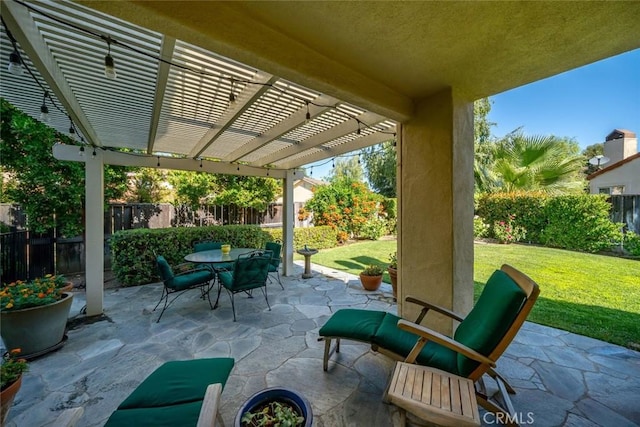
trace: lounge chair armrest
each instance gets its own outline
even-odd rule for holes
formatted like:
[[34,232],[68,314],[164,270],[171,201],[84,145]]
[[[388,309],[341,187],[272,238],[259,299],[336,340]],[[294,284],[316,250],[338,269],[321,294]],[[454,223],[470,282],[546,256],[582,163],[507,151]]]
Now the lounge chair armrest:
[[412,296],[406,296],[405,301],[419,305],[423,307],[423,308],[418,318],[415,323],[420,324],[427,312],[431,309],[444,315],[454,319],[460,322],[464,320],[464,318],[456,313],[448,309],[416,298]]
[[433,330],[417,324],[400,319],[397,324],[399,328],[405,330],[421,337],[416,346],[420,344],[420,348],[418,349],[414,348],[407,358],[412,357],[413,360],[407,360],[408,363],[413,363],[419,352],[426,342],[427,341],[432,341],[444,346],[478,362],[490,365],[491,367],[495,367],[496,363],[492,360],[472,349],[448,337]]
[[215,427],[216,423],[216,417],[217,417],[220,400],[220,396],[222,391],[222,386],[219,382],[215,384],[210,384],[207,388],[197,423],[197,427]]

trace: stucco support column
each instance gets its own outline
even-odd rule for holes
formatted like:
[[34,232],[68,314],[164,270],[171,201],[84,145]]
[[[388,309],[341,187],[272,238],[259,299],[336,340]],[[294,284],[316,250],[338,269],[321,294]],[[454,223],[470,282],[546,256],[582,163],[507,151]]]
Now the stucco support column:
[[[474,155],[473,138],[473,113],[472,104],[455,97],[452,90],[445,90],[435,95],[417,102],[414,116],[402,125],[399,144],[400,155],[398,181],[400,231],[399,236],[399,313],[406,318],[414,320],[419,310],[415,305],[404,302],[404,298],[409,295],[441,305],[464,315],[469,311],[473,303],[473,159]],[[450,334],[456,325],[435,313],[428,313],[425,324],[443,333]]]
[[294,226],[295,225],[294,198],[293,192],[294,174],[294,170],[288,170],[283,183],[283,276],[289,276],[293,274]]
[[86,266],[85,270],[86,278],[86,312],[87,316],[101,315],[103,311],[104,265],[104,166],[102,150],[95,150],[95,156],[87,149],[85,168],[85,198],[86,202],[85,213],[85,238]]

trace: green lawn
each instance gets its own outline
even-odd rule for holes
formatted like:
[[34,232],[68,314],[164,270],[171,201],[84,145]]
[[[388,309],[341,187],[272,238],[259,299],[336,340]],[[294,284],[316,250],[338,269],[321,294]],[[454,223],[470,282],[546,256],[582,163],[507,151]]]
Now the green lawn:
[[[617,344],[637,348],[640,343],[640,262],[607,256],[581,253],[541,247],[520,245],[475,244],[475,263],[474,270],[475,294],[477,298],[490,274],[505,262],[522,271],[538,283],[542,293],[529,317],[531,321]],[[312,258],[312,262],[356,274],[365,266],[372,263],[383,265],[388,264],[388,254],[396,249],[396,241],[377,241],[356,243],[332,249],[322,250]],[[386,272],[384,281],[389,282]]]

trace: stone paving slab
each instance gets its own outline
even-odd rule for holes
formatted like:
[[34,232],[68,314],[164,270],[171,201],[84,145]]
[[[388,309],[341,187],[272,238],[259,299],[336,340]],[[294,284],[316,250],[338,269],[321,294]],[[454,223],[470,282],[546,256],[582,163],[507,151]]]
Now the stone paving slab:
[[[355,276],[313,264],[314,278],[301,279],[302,266],[299,262],[292,277],[283,277],[284,290],[276,283],[268,286],[270,310],[260,292],[252,298],[236,295],[237,322],[233,322],[229,297],[221,295],[219,308],[213,311],[195,292],[185,293],[165,313],[160,323],[156,323],[158,312],[152,311],[161,293],[162,285],[154,284],[131,288],[106,289],[104,296],[105,316],[98,322],[79,322],[68,332],[69,340],[60,350],[33,361],[9,415],[7,427],[48,427],[64,408],[83,406],[85,410],[78,427],[102,426],[113,411],[140,382],[165,361],[206,357],[235,357],[236,364],[222,395],[221,414],[227,426],[232,426],[236,411],[249,396],[266,387],[284,385],[300,390],[311,401],[316,427],[383,427],[399,425],[399,412],[395,407],[382,403],[381,399],[393,366],[392,360],[370,350],[366,344],[343,341],[340,353],[332,357],[328,372],[322,371],[323,343],[317,341],[318,330],[337,309],[349,307],[396,312],[390,285],[384,284],[375,292],[364,291]],[[498,369],[518,392],[512,399],[522,425],[555,426],[640,426],[640,353],[604,342],[531,323],[526,323],[498,364]],[[71,314],[77,317],[85,301],[84,292],[76,292]],[[484,426],[494,425],[495,416],[481,411]]]

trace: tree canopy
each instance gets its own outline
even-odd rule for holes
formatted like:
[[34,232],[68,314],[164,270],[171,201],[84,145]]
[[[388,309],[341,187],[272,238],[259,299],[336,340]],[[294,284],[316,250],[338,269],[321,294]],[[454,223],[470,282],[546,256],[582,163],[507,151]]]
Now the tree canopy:
[[362,158],[365,166],[366,175],[371,188],[378,193],[386,197],[391,198],[396,197],[396,150],[393,141],[387,141],[383,143],[364,150]]
[[352,156],[347,158],[338,158],[334,160],[334,167],[328,179],[332,183],[345,178],[356,182],[363,182],[364,172],[359,157]]

